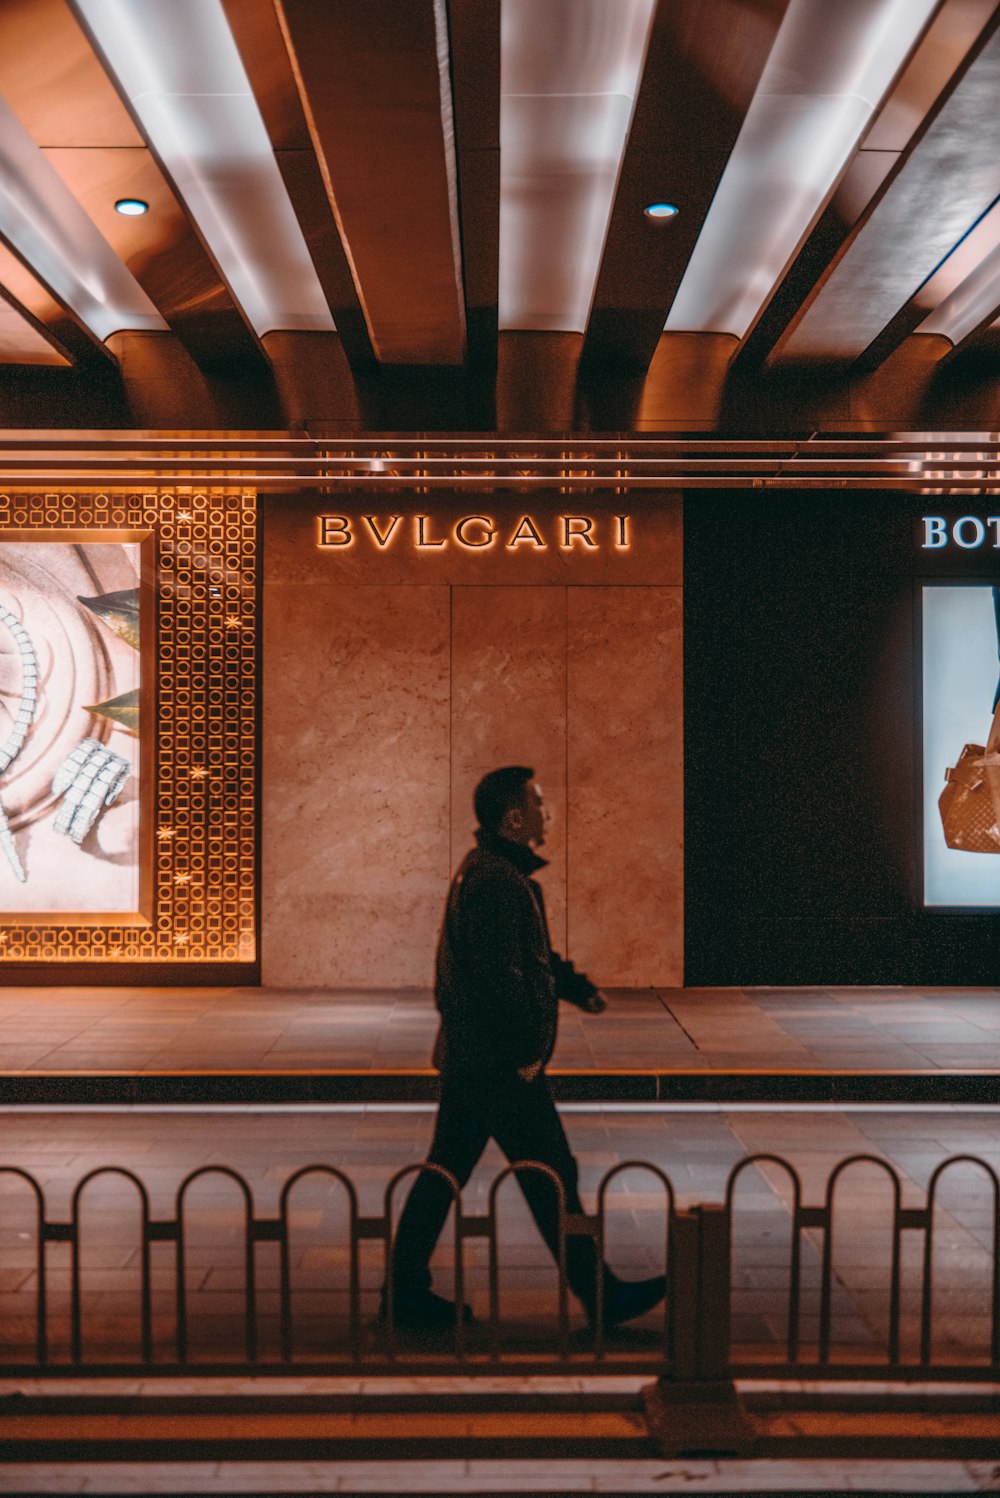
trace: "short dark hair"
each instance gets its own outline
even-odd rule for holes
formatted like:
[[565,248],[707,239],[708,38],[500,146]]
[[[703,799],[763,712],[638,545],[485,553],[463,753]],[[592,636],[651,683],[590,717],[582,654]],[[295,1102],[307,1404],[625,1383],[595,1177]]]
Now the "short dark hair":
[[521,803],[527,783],[534,778],[534,769],[523,766],[506,766],[489,772],[481,779],[474,792],[474,809],[480,827],[485,831],[495,833],[509,810]]

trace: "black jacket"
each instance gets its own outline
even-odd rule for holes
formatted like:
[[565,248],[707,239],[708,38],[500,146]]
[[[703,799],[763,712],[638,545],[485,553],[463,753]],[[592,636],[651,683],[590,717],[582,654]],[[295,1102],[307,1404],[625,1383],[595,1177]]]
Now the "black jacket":
[[564,998],[583,1006],[597,990],[590,980],[552,950],[541,889],[531,875],[546,865],[529,847],[478,831],[478,847],[467,855],[450,888],[437,950],[435,998],[442,1019],[433,1061],[443,1071],[498,1075],[550,1060],[556,1039],[558,1000]]

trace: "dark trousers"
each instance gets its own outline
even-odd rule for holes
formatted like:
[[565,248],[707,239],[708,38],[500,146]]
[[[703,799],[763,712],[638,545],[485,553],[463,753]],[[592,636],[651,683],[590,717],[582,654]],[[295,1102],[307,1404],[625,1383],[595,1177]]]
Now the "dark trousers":
[[[551,1167],[563,1184],[567,1213],[583,1211],[578,1192],[578,1171],[545,1074],[528,1084],[516,1076],[497,1078],[442,1076],[440,1102],[428,1161],[447,1169],[464,1188],[491,1137],[495,1139],[509,1162],[536,1161]],[[415,1295],[431,1287],[429,1262],[454,1198],[448,1184],[433,1172],[422,1172],[415,1180],[399,1220],[393,1252],[392,1277],[395,1296]],[[541,1234],[554,1257],[558,1256],[558,1206],[555,1185],[539,1171],[521,1171],[515,1176]],[[585,1306],[593,1307],[595,1295],[596,1248],[592,1238],[575,1235],[566,1237],[568,1282]]]

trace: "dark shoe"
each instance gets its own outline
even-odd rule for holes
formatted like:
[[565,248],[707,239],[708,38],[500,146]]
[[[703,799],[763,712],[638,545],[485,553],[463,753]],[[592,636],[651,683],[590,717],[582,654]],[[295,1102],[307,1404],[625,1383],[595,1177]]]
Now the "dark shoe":
[[664,1299],[666,1292],[666,1276],[659,1275],[637,1281],[623,1281],[616,1278],[609,1278],[605,1285],[602,1319],[604,1330],[607,1331],[622,1323],[630,1321],[650,1311]]
[[[457,1317],[456,1303],[427,1290],[415,1293],[395,1295],[393,1305],[393,1320],[396,1328],[403,1330],[448,1330],[454,1328]],[[474,1320],[471,1307],[466,1304],[461,1307],[463,1324],[469,1324]],[[384,1296],[378,1317],[382,1324],[388,1324],[388,1315]]]

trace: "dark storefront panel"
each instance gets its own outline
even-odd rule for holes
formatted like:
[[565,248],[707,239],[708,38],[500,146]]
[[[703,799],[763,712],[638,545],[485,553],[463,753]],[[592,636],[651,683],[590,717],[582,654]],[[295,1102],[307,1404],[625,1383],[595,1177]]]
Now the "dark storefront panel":
[[685,502],[685,805],[686,983],[691,984],[976,984],[996,981],[999,919],[993,912],[923,909],[920,807],[920,585],[931,580],[994,580],[1000,556],[989,529],[982,547],[922,549],[922,515],[988,514],[975,497],[929,499],[904,494],[813,492],[781,494],[694,494]]

